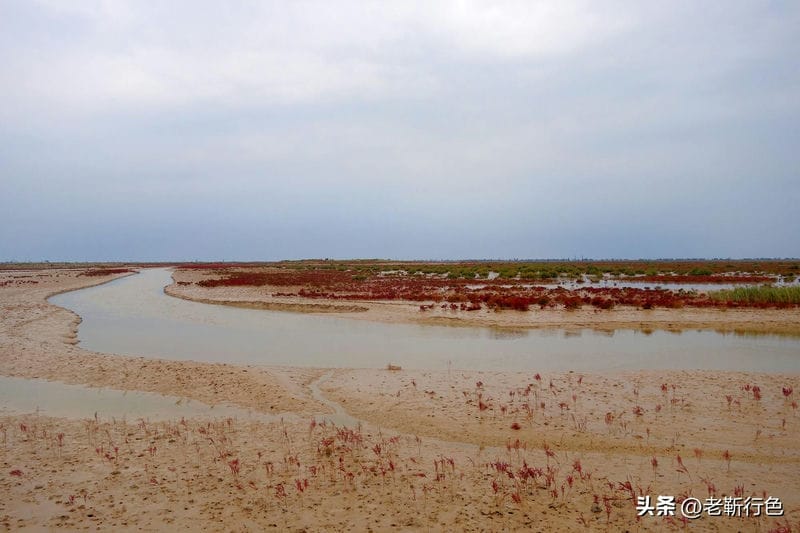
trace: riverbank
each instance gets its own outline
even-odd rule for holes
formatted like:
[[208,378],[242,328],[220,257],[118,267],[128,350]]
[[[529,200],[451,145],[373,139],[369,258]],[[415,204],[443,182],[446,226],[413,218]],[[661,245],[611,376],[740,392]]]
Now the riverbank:
[[[670,522],[651,516],[637,521],[632,496],[657,494],[775,496],[782,498],[788,516],[778,519],[706,517],[692,524],[695,530],[769,530],[785,523],[800,526],[800,418],[796,407],[800,373],[767,373],[662,371],[528,374],[511,372],[488,372],[279,368],[147,359],[89,352],[74,344],[79,317],[46,302],[48,295],[105,281],[61,270],[0,274],[0,300],[0,374],[166,394],[214,404],[225,403],[286,416],[283,422],[195,419],[154,423],[95,419],[90,408],[82,421],[41,415],[3,412],[0,416],[0,491],[0,523],[7,529],[83,528],[148,529],[436,530],[455,527],[462,530],[666,529]],[[310,385],[325,375],[318,389],[363,424],[347,429],[310,421],[331,408],[315,399]]]
[[93,286],[126,276],[122,273],[98,278],[82,276],[82,270],[55,270],[8,273],[0,273],[0,281],[14,281],[11,285],[0,286],[0,374],[14,377],[37,378],[125,390],[137,390],[191,398],[210,405],[225,401],[267,413],[294,412],[306,413],[319,406],[296,392],[323,372],[311,369],[275,369],[269,373],[260,368],[186,361],[175,361],[138,357],[125,357],[87,351],[77,345],[77,329],[82,319],[72,312],[48,303],[47,298],[58,293]]
[[209,277],[204,271],[176,270],[173,274],[173,283],[165,287],[165,293],[171,296],[204,303],[310,313],[335,312],[338,316],[367,321],[472,327],[489,327],[503,329],[562,329],[569,330],[592,329],[609,332],[618,329],[679,331],[689,329],[739,333],[762,333],[800,336],[800,308],[778,309],[751,309],[747,308],[725,309],[706,308],[642,309],[629,306],[620,306],[610,309],[583,308],[570,310],[548,308],[525,311],[480,309],[475,311],[443,309],[438,305],[422,311],[418,302],[390,301],[365,301],[349,302],[338,299],[306,298],[295,296],[274,296],[282,291],[293,292],[297,287],[245,286],[204,287],[196,283]]

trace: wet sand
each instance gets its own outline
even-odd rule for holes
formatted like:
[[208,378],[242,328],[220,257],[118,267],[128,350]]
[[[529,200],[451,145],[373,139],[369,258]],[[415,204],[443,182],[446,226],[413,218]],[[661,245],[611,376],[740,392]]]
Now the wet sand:
[[[75,345],[78,316],[45,302],[48,295],[108,280],[77,276],[76,271],[1,272],[0,302],[0,375],[43,379],[180,396],[209,404],[225,403],[280,416],[273,422],[201,418],[163,422],[94,419],[92,411],[77,419],[4,412],[0,416],[0,488],[0,523],[7,529],[83,528],[169,530],[443,530],[663,530],[681,527],[680,521],[646,516],[637,522],[631,497],[637,495],[770,495],[781,497],[788,514],[780,519],[705,517],[690,524],[695,530],[768,530],[787,523],[800,528],[800,416],[792,403],[800,392],[800,373],[771,374],[719,372],[546,373],[539,377],[514,372],[486,372],[275,368],[147,359],[89,352]],[[349,430],[310,422],[333,410],[313,394],[315,388],[364,424]],[[767,313],[761,320],[774,325],[796,320]],[[371,310],[351,314],[370,319]],[[784,398],[782,387],[797,391]]]

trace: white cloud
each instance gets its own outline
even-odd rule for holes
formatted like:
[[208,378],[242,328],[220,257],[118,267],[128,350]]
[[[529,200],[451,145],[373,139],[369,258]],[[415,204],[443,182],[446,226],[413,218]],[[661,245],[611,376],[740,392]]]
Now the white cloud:
[[600,41],[615,33],[629,28],[633,22],[629,14],[620,10],[616,12],[607,5],[596,2],[556,1],[509,1],[497,2],[453,0],[445,3],[434,3],[434,21],[442,34],[467,53],[478,53],[494,58],[523,58],[538,57],[568,53]]
[[429,96],[436,91],[438,82],[434,67],[426,64],[426,54],[455,53],[469,58],[522,58],[565,53],[601,39],[625,26],[625,17],[604,15],[576,2],[517,2],[491,3],[455,1],[431,4],[417,3],[300,2],[285,4],[242,4],[229,9],[192,3],[163,6],[141,2],[102,1],[69,3],[38,0],[46,15],[61,22],[54,30],[65,32],[60,41],[44,35],[30,35],[15,49],[0,50],[11,76],[0,87],[0,96],[32,106],[79,113],[124,106],[168,106],[204,103],[223,105],[282,104],[346,98],[365,99]]
[[[703,219],[702,205],[719,203],[716,191],[729,191],[731,198],[759,198],[752,210],[767,209],[775,221],[772,235],[796,244],[794,210],[772,207],[798,195],[796,129],[800,112],[797,26],[800,7],[782,5],[763,6],[732,0],[723,4],[612,2],[473,2],[442,0],[437,2],[297,1],[288,2],[112,1],[1,0],[0,15],[0,186],[31,192],[0,195],[0,210],[30,205],[37,198],[84,213],[96,212],[103,196],[145,205],[165,191],[224,209],[235,222],[242,204],[262,213],[261,196],[289,199],[314,211],[309,195],[340,213],[363,211],[365,197],[381,218],[385,202],[462,227],[490,207],[495,214],[529,213],[529,206],[555,213],[590,211],[609,201],[649,205]],[[91,198],[64,203],[64,190],[95,191]],[[504,231],[488,218],[479,224],[489,234]],[[686,208],[679,196],[690,189],[698,201]],[[556,241],[572,237],[542,225]],[[58,226],[44,209],[40,220]],[[722,236],[731,229],[719,225],[715,232]],[[464,234],[464,250],[475,236]],[[402,228],[403,219],[386,222]]]

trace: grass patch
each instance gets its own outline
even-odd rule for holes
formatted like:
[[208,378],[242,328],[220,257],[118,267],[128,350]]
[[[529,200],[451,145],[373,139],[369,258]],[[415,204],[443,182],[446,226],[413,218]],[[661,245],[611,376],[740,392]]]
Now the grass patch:
[[760,286],[758,287],[741,287],[710,292],[708,295],[713,300],[727,302],[731,302],[753,304],[792,304],[796,305],[800,304],[800,287],[795,286],[787,287]]

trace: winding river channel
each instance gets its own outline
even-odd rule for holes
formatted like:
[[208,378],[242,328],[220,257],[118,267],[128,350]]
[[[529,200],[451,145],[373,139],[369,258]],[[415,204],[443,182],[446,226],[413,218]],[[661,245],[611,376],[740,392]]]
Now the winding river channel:
[[83,320],[79,327],[79,345],[93,351],[169,359],[243,364],[365,368],[379,368],[391,363],[407,368],[533,371],[589,371],[653,369],[712,369],[769,372],[800,372],[800,338],[787,336],[722,334],[714,331],[654,332],[619,330],[614,332],[545,330],[508,331],[485,328],[380,323],[337,317],[241,308],[193,302],[167,296],[162,289],[172,281],[169,269],[146,269],[140,273],[98,286],[56,295],[49,301],[78,313]]

